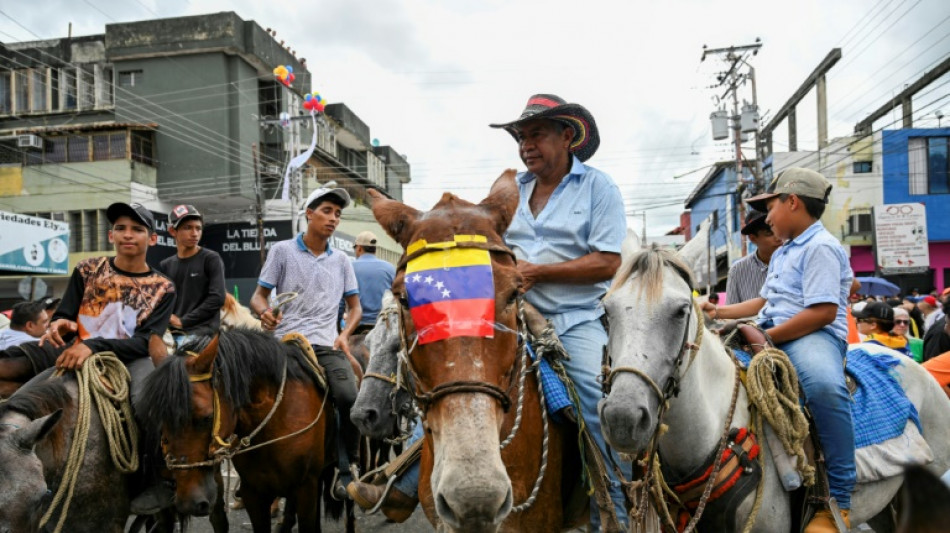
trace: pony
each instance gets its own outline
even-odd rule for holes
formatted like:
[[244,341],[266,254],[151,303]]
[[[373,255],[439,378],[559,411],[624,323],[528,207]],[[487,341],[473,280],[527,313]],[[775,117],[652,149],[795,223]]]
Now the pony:
[[364,339],[364,344],[371,355],[357,398],[351,411],[352,420],[362,434],[373,439],[387,439],[395,436],[399,431],[399,418],[411,418],[415,416],[412,398],[406,386],[398,386],[397,378],[400,348],[399,317],[399,304],[388,290],[383,297],[381,309],[375,327],[367,333]]
[[[320,532],[320,493],[329,516],[339,520],[345,505],[329,497],[332,468],[336,463],[335,417],[318,374],[298,344],[278,342],[269,332],[235,329],[182,348],[149,375],[135,408],[147,431],[161,436],[161,447],[176,484],[175,505],[180,514],[205,515],[222,495],[214,476],[223,458],[231,458],[242,480],[241,495],[255,533],[270,531],[272,502],[278,497],[287,498],[287,512],[280,530],[290,532],[296,522],[301,533]],[[347,531],[353,531],[352,512],[347,508]]]
[[[73,372],[57,378],[41,379],[53,372],[48,370],[22,388],[0,407],[0,479],[5,480],[0,486],[0,532],[32,533],[40,531],[40,520],[53,502],[53,495],[48,488],[61,486],[77,420],[79,388]],[[108,438],[96,409],[91,409],[85,454],[79,468],[71,500],[51,514],[47,527],[51,529],[58,524],[65,511],[63,530],[80,533],[122,533],[130,512],[129,476],[118,471],[110,458]]]
[[[674,253],[654,247],[625,258],[603,302],[610,322],[608,350],[612,358],[611,372],[605,380],[610,392],[599,408],[607,443],[619,451],[636,456],[648,450],[654,434],[665,477],[684,481],[702,469],[715,454],[725,430],[750,427],[749,400],[744,387],[738,387],[738,369],[717,336],[704,329],[701,312],[692,299],[690,270]],[[919,413],[922,431],[936,458],[928,468],[939,473],[950,467],[950,401],[923,368],[909,360],[894,369],[899,381]],[[753,531],[766,532],[786,531],[799,519],[790,494],[783,488],[771,453],[765,453],[761,481],[761,506]],[[852,496],[851,524],[870,522],[876,531],[892,531],[893,525],[882,511],[891,502],[902,482],[902,475],[857,485]],[[742,527],[754,509],[755,491],[742,499],[726,519],[733,529]],[[730,409],[734,383],[737,391],[734,409]],[[660,420],[661,405],[668,401],[668,405]],[[668,428],[665,433],[658,431],[660,423]]]
[[[421,407],[426,430],[422,452],[419,497],[428,520],[440,530],[475,532],[510,531],[555,531],[562,528],[564,509],[561,487],[562,430],[555,424],[548,425],[537,381],[518,340],[521,278],[510,250],[504,244],[501,237],[512,220],[519,199],[514,170],[508,170],[495,182],[488,197],[475,205],[446,192],[431,211],[424,213],[370,190],[374,216],[386,232],[410,252],[400,260],[392,291],[397,298],[400,342],[407,347],[405,355],[414,398]],[[414,257],[441,251],[437,243],[452,243],[458,235],[480,236],[463,246],[489,251],[494,289],[494,331],[491,337],[455,336],[416,345],[416,327],[408,309],[406,264]],[[435,245],[410,251],[422,241]],[[521,413],[520,425],[516,425],[516,413]]]

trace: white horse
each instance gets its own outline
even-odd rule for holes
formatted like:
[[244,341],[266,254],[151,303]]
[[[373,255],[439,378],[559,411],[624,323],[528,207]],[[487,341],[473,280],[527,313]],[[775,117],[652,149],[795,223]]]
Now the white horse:
[[[673,253],[653,248],[626,257],[604,301],[610,324],[608,349],[612,358],[612,369],[632,368],[636,371],[614,372],[611,391],[601,405],[600,415],[606,440],[617,450],[634,456],[644,452],[659,423],[667,425],[669,429],[658,438],[658,452],[669,478],[684,479],[706,463],[717,449],[729,412],[737,369],[717,336],[704,329],[702,318],[693,303],[689,270]],[[950,402],[937,383],[921,366],[909,360],[895,368],[899,381],[919,413],[923,434],[936,457],[928,468],[939,475],[950,467]],[[753,531],[764,532],[787,532],[797,509],[792,509],[789,493],[784,490],[769,452],[764,458],[762,503]],[[857,485],[852,496],[851,522],[854,526],[874,519],[894,497],[902,483],[902,476]],[[676,372],[680,376],[678,397],[672,397],[661,422],[657,418],[661,401],[654,384],[661,389]],[[740,386],[731,427],[750,427],[749,401],[744,388]],[[733,523],[740,532],[753,507],[755,496],[754,490],[737,507]],[[678,360],[678,354],[697,340],[697,333],[702,334],[699,350],[692,357],[689,350]],[[870,523],[878,532],[892,530],[883,515]]]

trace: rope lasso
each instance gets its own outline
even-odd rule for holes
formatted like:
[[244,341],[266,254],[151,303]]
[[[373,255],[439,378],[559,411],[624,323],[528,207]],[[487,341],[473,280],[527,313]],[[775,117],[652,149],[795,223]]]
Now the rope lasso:
[[796,371],[786,353],[776,348],[766,347],[751,359],[747,371],[747,388],[750,400],[758,410],[761,416],[771,425],[787,453],[795,457],[798,469],[802,475],[803,483],[807,486],[813,485],[815,480],[815,468],[808,464],[804,452],[804,444],[809,434],[808,422],[799,406],[799,384]]
[[[131,377],[123,363],[111,352],[101,352],[91,355],[75,372],[78,385],[77,418],[73,433],[73,437],[59,486],[49,507],[38,524],[41,529],[48,523],[57,509],[62,508],[54,532],[60,533],[64,525],[85,455],[91,424],[91,402],[95,404],[109,444],[110,455],[117,470],[125,475],[138,470],[138,435],[129,400],[129,384]],[[61,376],[62,371],[52,374],[56,377]]]

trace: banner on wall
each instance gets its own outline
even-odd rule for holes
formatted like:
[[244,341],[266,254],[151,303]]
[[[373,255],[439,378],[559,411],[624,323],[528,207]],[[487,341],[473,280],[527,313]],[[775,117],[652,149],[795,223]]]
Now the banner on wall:
[[926,207],[921,203],[879,205],[873,208],[874,216],[874,248],[877,267],[881,274],[890,275],[925,272],[930,268],[930,261],[927,232]]
[[69,253],[69,223],[7,212],[0,211],[0,270],[46,274],[67,274]]

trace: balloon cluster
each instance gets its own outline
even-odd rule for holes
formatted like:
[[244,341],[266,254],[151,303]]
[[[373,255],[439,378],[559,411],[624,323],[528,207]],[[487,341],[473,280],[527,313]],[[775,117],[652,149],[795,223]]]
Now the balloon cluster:
[[313,111],[322,112],[324,111],[326,103],[322,96],[318,92],[314,92],[305,95],[303,106],[305,109]]
[[273,69],[274,75],[277,76],[278,80],[286,86],[290,88],[290,84],[295,80],[295,78],[292,67],[288,65],[286,66],[282,65]]

